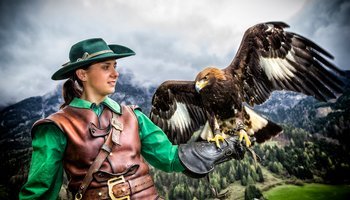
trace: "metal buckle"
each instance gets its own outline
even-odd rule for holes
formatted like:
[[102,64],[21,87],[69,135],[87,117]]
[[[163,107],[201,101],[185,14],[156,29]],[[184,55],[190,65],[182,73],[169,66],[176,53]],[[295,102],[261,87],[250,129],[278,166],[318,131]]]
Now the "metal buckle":
[[82,194],[80,193],[76,193],[75,196],[75,200],[81,200],[82,198]]
[[130,196],[129,195],[122,197],[118,198],[114,196],[112,188],[116,185],[121,183],[125,183],[125,180],[122,174],[121,176],[120,176],[113,178],[109,179],[107,182],[109,195],[112,200],[130,200]]

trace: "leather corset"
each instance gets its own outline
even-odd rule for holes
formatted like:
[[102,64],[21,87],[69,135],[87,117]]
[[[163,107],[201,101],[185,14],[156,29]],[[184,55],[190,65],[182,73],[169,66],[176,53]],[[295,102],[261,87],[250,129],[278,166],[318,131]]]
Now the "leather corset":
[[[118,115],[114,113],[106,106],[99,118],[92,110],[66,106],[66,107],[44,119],[38,121],[33,125],[33,129],[37,126],[44,123],[53,122],[66,134],[67,140],[67,144],[63,161],[64,167],[68,177],[69,183],[68,187],[74,193],[77,191],[81,183],[91,164],[92,164],[105,140],[107,134],[111,131],[112,127],[110,123],[112,115]],[[113,145],[112,152],[103,163],[99,171],[94,174],[94,178],[89,187],[90,188],[96,188],[106,186],[106,182],[104,176],[114,174],[122,173],[133,171],[125,175],[126,180],[133,179],[145,175],[149,173],[149,168],[141,156],[141,144],[139,136],[138,124],[137,119],[131,108],[127,106],[122,106],[122,115],[118,116],[118,120],[123,124],[123,130],[120,134],[120,145]],[[131,196],[132,199],[148,199],[157,196],[156,188],[153,186]]]

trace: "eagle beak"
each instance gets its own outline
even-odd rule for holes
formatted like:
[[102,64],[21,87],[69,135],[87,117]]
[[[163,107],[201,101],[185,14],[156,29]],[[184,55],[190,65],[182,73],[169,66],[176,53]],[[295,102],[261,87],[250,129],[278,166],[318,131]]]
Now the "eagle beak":
[[198,93],[199,93],[200,90],[206,86],[208,82],[203,80],[199,81],[198,80],[195,84],[195,88]]

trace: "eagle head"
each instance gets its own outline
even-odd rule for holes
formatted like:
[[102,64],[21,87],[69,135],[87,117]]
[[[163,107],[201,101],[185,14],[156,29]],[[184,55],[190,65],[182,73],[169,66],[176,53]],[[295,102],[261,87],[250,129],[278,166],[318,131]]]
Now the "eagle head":
[[217,68],[213,67],[208,67],[203,70],[196,76],[195,83],[195,88],[198,93],[204,88],[210,86],[212,86],[215,82],[223,80],[226,80],[225,73],[221,70]]

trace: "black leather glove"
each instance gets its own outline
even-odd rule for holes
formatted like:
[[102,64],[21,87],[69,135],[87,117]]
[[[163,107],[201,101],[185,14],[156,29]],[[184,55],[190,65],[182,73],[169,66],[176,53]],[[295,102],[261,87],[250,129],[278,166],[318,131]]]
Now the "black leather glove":
[[215,165],[229,160],[234,159],[240,160],[244,158],[245,150],[243,144],[239,141],[237,137],[233,136],[226,139],[224,142],[220,143],[221,147],[219,149],[214,143],[205,141],[200,142],[196,142],[185,144],[180,144],[178,154],[182,165],[187,169],[183,172],[187,175],[194,178],[199,178],[203,177],[207,174],[214,169]]

